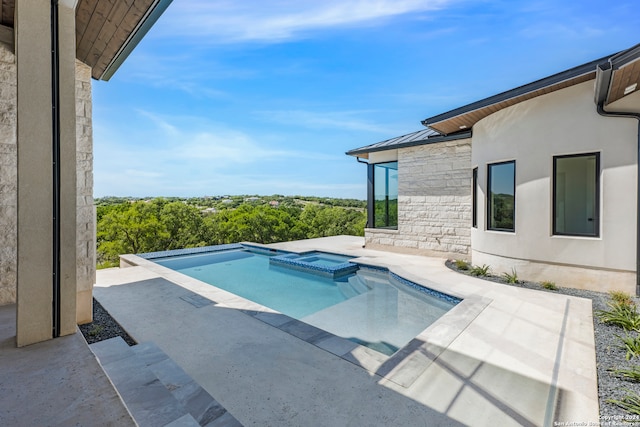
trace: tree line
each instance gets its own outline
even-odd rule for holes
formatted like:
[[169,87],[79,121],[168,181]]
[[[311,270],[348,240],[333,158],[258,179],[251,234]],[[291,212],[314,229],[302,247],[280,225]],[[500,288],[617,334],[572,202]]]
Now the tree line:
[[337,235],[364,235],[366,212],[359,208],[323,205],[316,203],[258,203],[254,201],[212,212],[183,200],[156,198],[151,200],[119,201],[106,202],[102,200],[97,201],[97,261],[99,267],[118,265],[119,254],[148,252],[240,242],[270,243]]

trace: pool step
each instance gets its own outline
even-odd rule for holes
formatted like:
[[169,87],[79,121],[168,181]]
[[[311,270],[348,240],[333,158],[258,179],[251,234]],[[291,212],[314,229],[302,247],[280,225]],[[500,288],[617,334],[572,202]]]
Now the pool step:
[[351,275],[347,280],[347,282],[338,282],[338,287],[343,294],[347,299],[351,298],[369,291],[370,289],[360,276],[356,275]]
[[387,285],[389,280],[389,275],[387,270],[383,271],[371,269],[361,268],[358,273],[358,275],[368,288],[371,289],[377,286],[383,285]]
[[142,427],[147,426],[241,426],[241,424],[158,347],[153,343],[149,342],[130,347],[119,337],[89,345],[91,349],[114,385],[137,424]]

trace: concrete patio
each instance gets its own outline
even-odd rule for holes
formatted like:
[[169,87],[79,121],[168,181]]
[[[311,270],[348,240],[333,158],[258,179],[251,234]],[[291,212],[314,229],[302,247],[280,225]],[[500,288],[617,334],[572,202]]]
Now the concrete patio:
[[135,426],[133,419],[79,331],[72,335],[20,348],[15,347],[15,305],[0,306],[0,426],[88,426],[92,425],[115,426]]
[[591,304],[590,300],[508,286],[464,276],[447,269],[441,259],[363,249],[363,238],[341,236],[269,245],[275,248],[296,251],[315,249],[359,256],[362,262],[383,266],[408,279],[465,299],[458,310],[454,309],[420,335],[415,342],[390,359],[325,333],[312,333],[256,304],[134,256],[123,259],[137,266],[99,271],[94,296],[138,342],[153,341],[244,425],[504,425],[552,425],[554,421],[575,422],[598,422],[597,384]]

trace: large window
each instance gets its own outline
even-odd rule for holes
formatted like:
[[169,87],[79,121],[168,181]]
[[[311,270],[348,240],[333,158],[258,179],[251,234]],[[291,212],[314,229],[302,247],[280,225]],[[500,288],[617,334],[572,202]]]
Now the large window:
[[515,161],[504,162],[488,165],[488,179],[487,228],[490,230],[507,231],[515,231]]
[[387,163],[374,164],[374,228],[397,228],[398,222],[398,166],[397,162],[391,162]]
[[599,206],[599,153],[584,154],[554,157],[553,170],[553,234],[560,235],[599,236],[599,222],[598,218]]

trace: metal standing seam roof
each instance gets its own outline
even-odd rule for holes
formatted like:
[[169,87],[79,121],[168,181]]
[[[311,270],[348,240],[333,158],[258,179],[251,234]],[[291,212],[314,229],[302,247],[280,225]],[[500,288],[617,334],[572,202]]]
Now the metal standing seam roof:
[[432,129],[425,129],[383,141],[363,147],[351,150],[346,153],[347,155],[358,156],[373,152],[389,150],[446,141],[451,140],[462,139],[471,137],[471,131],[459,133],[452,135],[444,135]]

